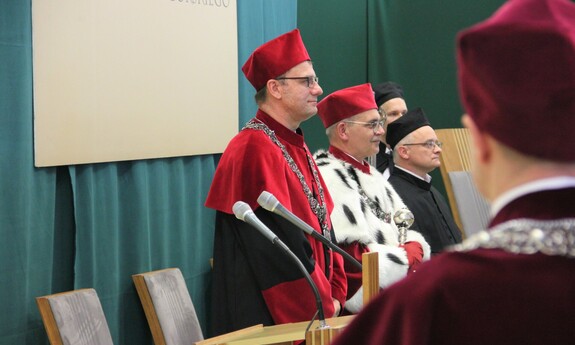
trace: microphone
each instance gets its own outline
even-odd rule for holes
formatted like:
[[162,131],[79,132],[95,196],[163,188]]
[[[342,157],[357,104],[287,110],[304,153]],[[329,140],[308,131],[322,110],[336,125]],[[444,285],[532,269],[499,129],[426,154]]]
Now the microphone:
[[314,229],[313,228],[291,212],[285,208],[273,194],[267,191],[263,191],[258,197],[257,202],[265,209],[281,216],[305,232],[340,254],[360,270],[362,270],[362,264],[349,254]]
[[270,230],[267,226],[260,221],[247,203],[239,201],[234,204],[232,209],[236,217],[237,218],[251,225],[257,229],[263,235],[274,244],[279,241],[281,242],[277,235]]
[[319,321],[318,329],[329,328],[325,321],[325,319],[322,302],[319,292],[319,290],[304,266],[297,256],[287,247],[284,242],[280,240],[278,236],[274,233],[257,217],[248,204],[242,201],[237,201],[232,208],[233,212],[237,218],[251,225],[255,228],[265,237],[277,246],[293,260],[304,275],[314,293],[316,299],[317,313]]

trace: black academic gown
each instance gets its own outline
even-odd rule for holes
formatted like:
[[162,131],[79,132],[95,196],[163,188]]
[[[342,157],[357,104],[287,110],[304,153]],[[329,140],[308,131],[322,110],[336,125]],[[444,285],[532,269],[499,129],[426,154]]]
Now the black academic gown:
[[438,190],[429,183],[395,167],[388,181],[389,181],[413,214],[415,219],[411,229],[418,231],[422,234],[430,245],[432,254],[436,254],[441,251],[447,246],[460,243],[462,239],[461,232],[454,221],[449,207],[444,197],[440,194]]
[[390,170],[390,174],[393,170],[393,162],[392,153],[387,151],[389,150],[388,149],[386,145],[382,142],[380,142],[379,147],[379,151],[376,155],[376,168],[379,172],[384,173],[385,170],[389,168]]

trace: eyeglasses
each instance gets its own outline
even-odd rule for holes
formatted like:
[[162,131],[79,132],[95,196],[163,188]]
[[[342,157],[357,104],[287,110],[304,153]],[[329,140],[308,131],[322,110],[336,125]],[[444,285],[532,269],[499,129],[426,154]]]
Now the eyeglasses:
[[310,88],[314,86],[319,83],[319,78],[316,76],[308,76],[304,77],[283,77],[275,78],[275,80],[306,80],[307,82],[307,87]]
[[417,145],[426,147],[428,149],[434,149],[435,147],[436,146],[440,148],[442,147],[443,143],[437,140],[428,140],[428,141],[421,143],[411,143],[403,144],[403,146],[408,146]]
[[355,121],[347,120],[342,122],[348,123],[359,124],[360,124],[373,130],[374,134],[380,126],[383,128],[384,128],[385,120],[386,119],[382,120],[379,120],[367,122]]

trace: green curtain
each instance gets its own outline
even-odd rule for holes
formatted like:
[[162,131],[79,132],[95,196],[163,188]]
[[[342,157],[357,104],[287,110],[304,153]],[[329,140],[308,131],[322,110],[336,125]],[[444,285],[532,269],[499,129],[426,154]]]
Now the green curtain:
[[[298,5],[298,24],[324,91],[323,97],[336,90],[366,82],[377,83],[390,80],[400,83],[404,88],[408,107],[422,106],[436,128],[461,127],[459,119],[463,111],[457,95],[455,60],[455,38],[458,31],[486,18],[505,1],[501,0],[468,1],[452,0],[433,1],[427,0],[365,0],[338,2],[327,0],[300,1]],[[321,122],[315,117],[303,124],[310,149],[326,148],[328,144]]]
[[206,309],[206,296],[208,292],[214,214],[203,206],[215,167],[214,156],[198,156],[179,158],[102,164],[70,167],[76,225],[75,288],[94,287],[98,292],[115,342],[122,344],[146,344],[149,340],[149,333],[142,309],[131,279],[132,274],[170,267],[180,267],[185,278],[199,316],[203,322]]
[[69,237],[72,224],[70,220],[71,200],[65,200],[70,190],[58,177],[58,168],[35,169],[33,163],[33,114],[32,89],[31,17],[29,1],[2,1],[0,8],[0,304],[3,310],[0,314],[0,344],[43,344],[46,338],[35,303],[35,298],[48,292],[69,287],[73,278],[69,263],[73,257],[73,246]]
[[[366,16],[367,8],[365,0],[342,1],[322,0],[314,0],[312,1],[299,1],[298,6],[298,26],[301,31],[303,39],[314,65],[314,69],[319,79],[319,83],[323,90],[322,98],[339,89],[367,82],[367,56],[368,52],[366,39],[367,33]],[[325,133],[325,129],[317,115],[302,124],[307,144],[312,152],[322,148],[326,149],[329,144]]]
[[[456,36],[459,31],[487,18],[506,1],[502,0],[465,1],[455,0],[446,0],[440,1],[418,0],[405,1],[399,0],[367,0],[368,6],[367,24],[369,29],[367,39],[369,50],[367,72],[368,80],[374,84],[388,80],[397,82],[404,87],[404,94],[408,107],[422,107],[435,129],[462,127],[460,120],[463,110],[457,91],[455,51],[456,47]],[[445,189],[439,168],[430,173],[434,186],[445,195]]]
[[[179,267],[184,274],[204,332],[210,281],[210,267],[208,261],[211,256],[214,213],[203,206],[219,156],[213,155],[35,169],[33,163],[33,117],[31,15],[31,1],[8,0],[0,2],[0,303],[4,308],[0,316],[0,344],[49,344],[35,302],[34,297],[84,287],[95,287],[100,297],[115,344],[152,344],[151,335],[131,278],[131,274],[168,267]],[[238,63],[240,67],[253,49],[262,43],[296,26],[297,4],[295,0],[243,0],[238,2]],[[255,114],[254,90],[239,71],[240,127]]]
[[431,1],[427,0],[367,0],[368,6],[367,24],[369,29],[367,39],[369,50],[367,72],[368,81],[375,83],[388,80],[396,81],[403,86],[408,107],[423,107],[434,128],[461,127],[460,118],[463,111],[457,92],[455,50],[456,36],[459,31],[487,18],[506,1],[502,0],[465,1],[455,0]]
[[[505,1],[501,0],[468,1],[454,0],[361,0],[336,3],[330,0],[301,1],[298,6],[298,23],[324,90],[323,98],[335,90],[367,82],[374,84],[384,81],[395,81],[403,86],[408,107],[423,107],[434,128],[461,127],[460,118],[463,111],[457,94],[455,56],[455,39],[457,32],[488,17]],[[312,151],[329,146],[322,124],[316,116],[303,124],[308,145]],[[431,172],[434,185],[441,191],[445,193],[439,170]]]

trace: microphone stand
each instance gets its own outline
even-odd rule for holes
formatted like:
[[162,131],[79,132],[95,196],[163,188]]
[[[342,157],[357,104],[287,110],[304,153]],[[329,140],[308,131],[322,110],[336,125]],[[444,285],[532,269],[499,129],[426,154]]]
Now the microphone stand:
[[317,311],[313,318],[311,319],[310,323],[306,329],[306,333],[310,327],[314,320],[316,315],[318,315],[319,324],[318,329],[330,328],[330,326],[326,324],[321,298],[318,290],[310,275],[305,268],[302,263],[292,251],[280,240],[276,237],[278,241],[271,242],[284,251],[301,270],[312,289],[316,299]]
[[[309,234],[313,237],[329,247],[330,248],[341,255],[357,268],[361,271],[362,269],[362,264],[352,256],[321,234],[316,231],[313,231]],[[297,225],[294,221],[292,224]]]
[[314,320],[316,315],[318,315],[319,321],[318,329],[331,328],[326,322],[319,290],[304,266],[297,256],[291,251],[283,241],[264,224],[256,216],[249,205],[242,201],[237,201],[232,208],[234,213],[237,218],[251,225],[275,245],[277,246],[292,259],[303,274],[313,291],[316,301],[317,312],[315,313],[307,328],[308,330]]

